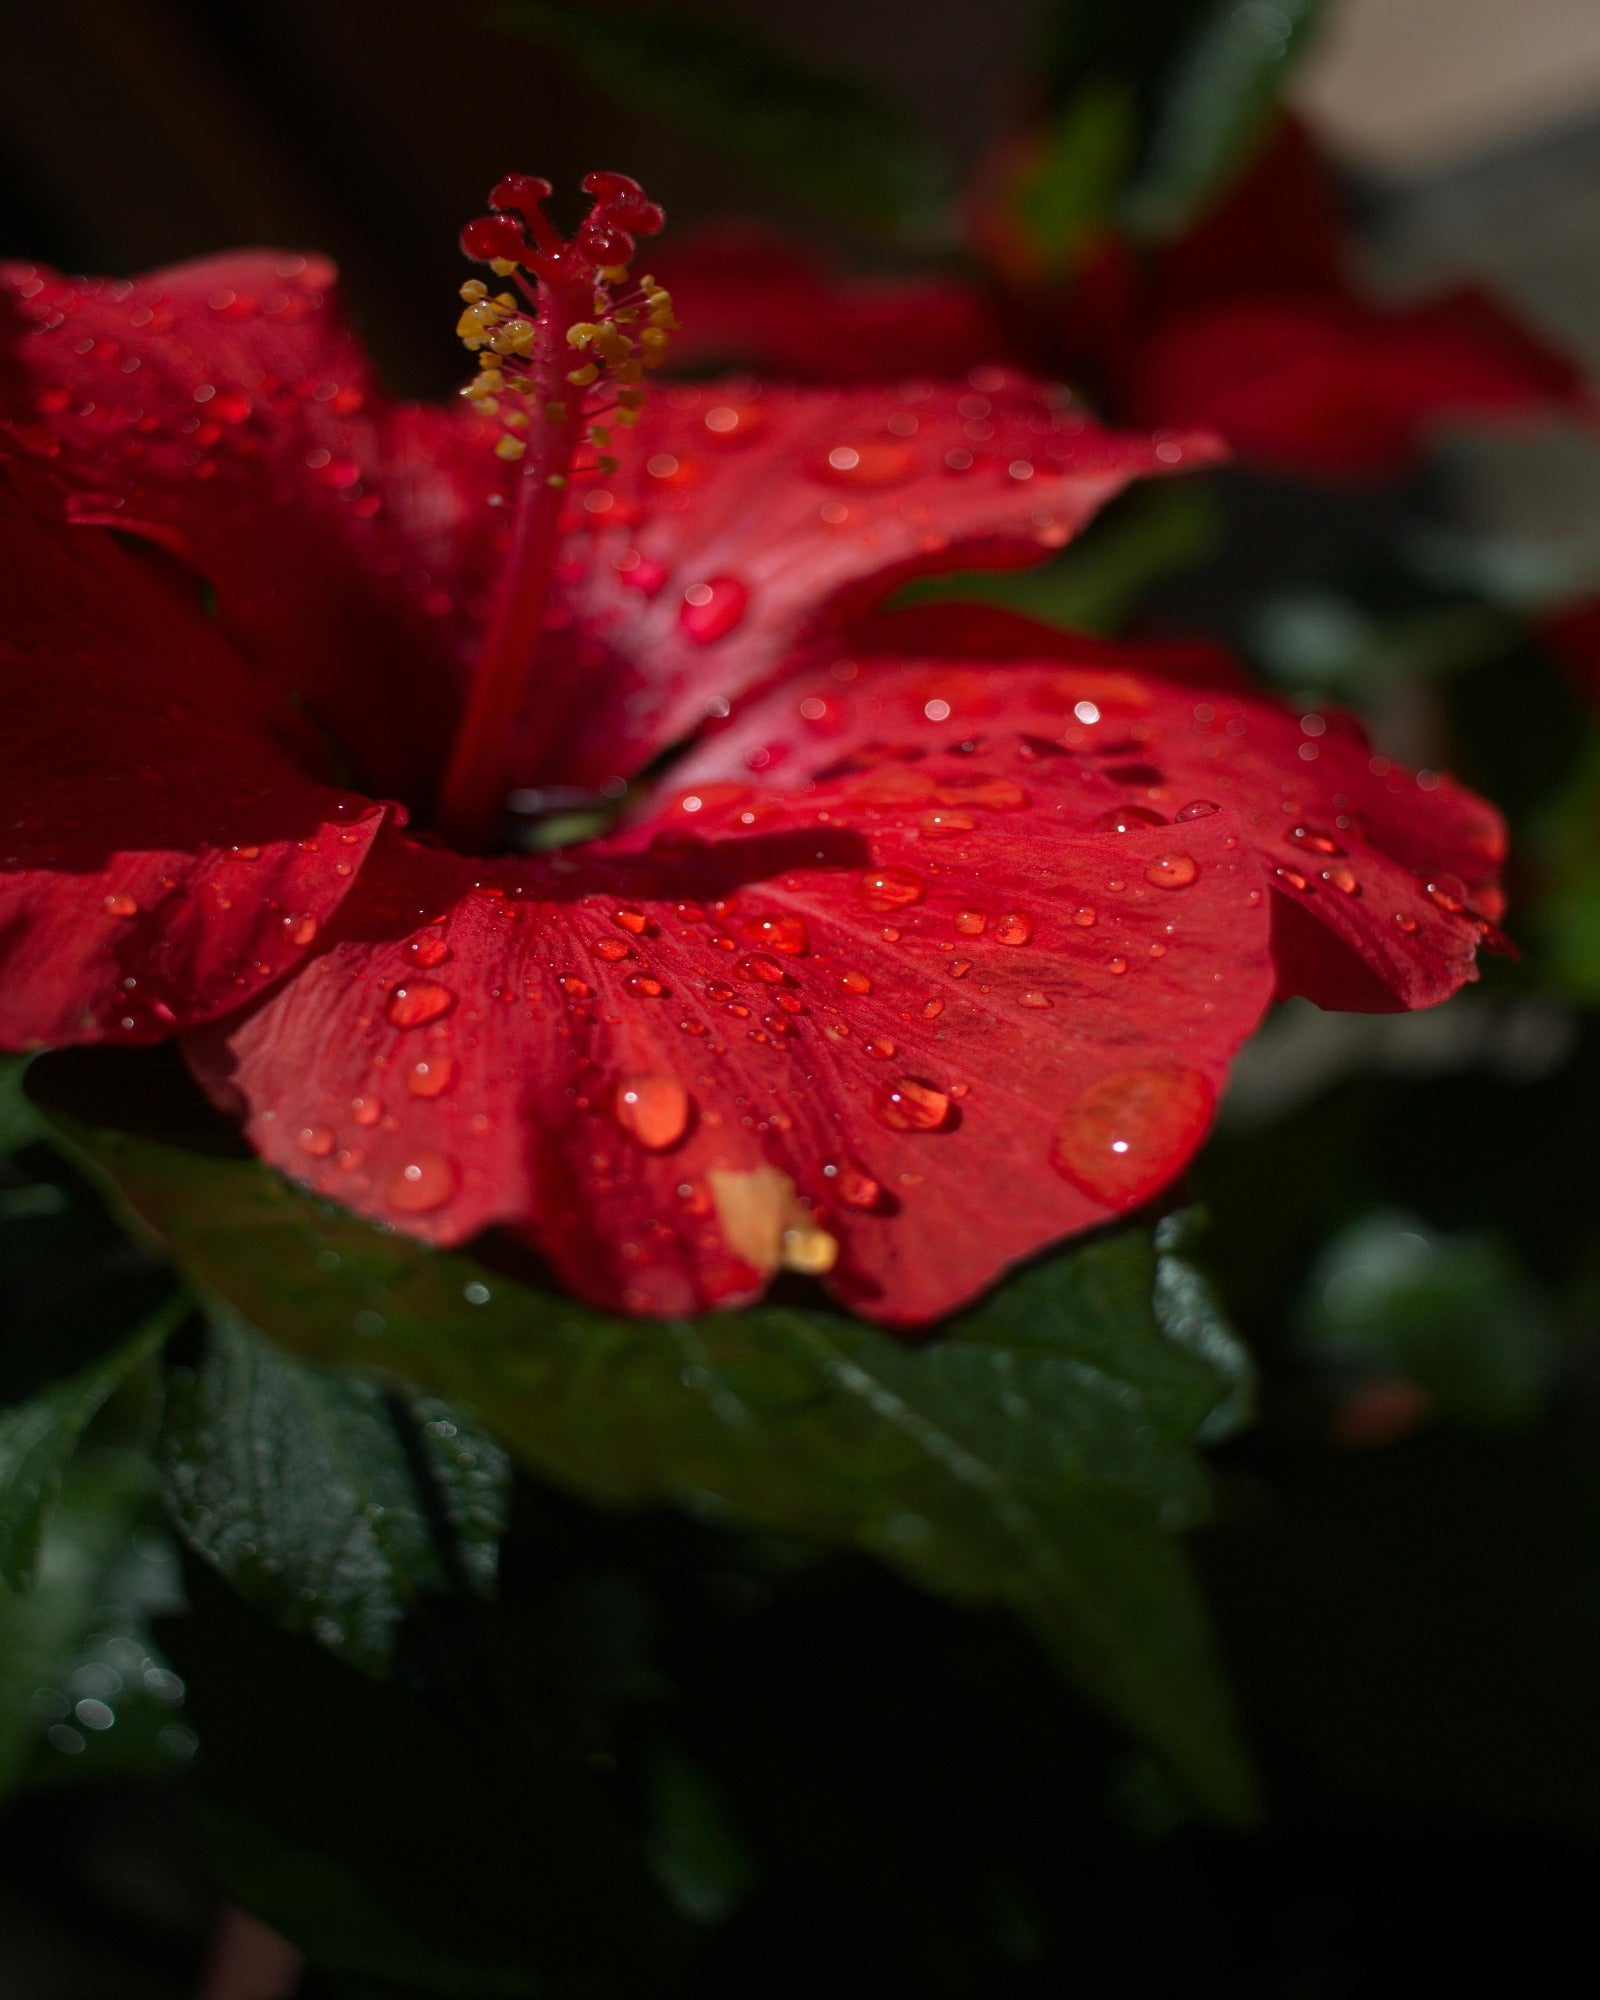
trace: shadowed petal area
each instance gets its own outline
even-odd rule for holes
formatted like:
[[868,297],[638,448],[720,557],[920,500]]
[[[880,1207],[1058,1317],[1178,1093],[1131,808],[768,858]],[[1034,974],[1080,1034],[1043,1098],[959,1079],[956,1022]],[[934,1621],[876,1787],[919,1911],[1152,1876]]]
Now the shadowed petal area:
[[384,814],[382,807],[305,775],[317,747],[301,721],[168,586],[99,531],[44,526],[22,505],[0,467],[0,788],[6,802],[0,844],[0,1046],[16,1049],[105,1038],[148,1042],[243,1005],[304,959],[353,882]]
[[[265,250],[225,254],[127,280],[68,278],[34,265],[0,265],[0,418],[12,438],[53,470],[69,518],[145,535],[188,562],[216,587],[221,625],[246,656],[302,701],[340,741],[359,781],[372,790],[414,795],[425,783],[457,705],[489,559],[479,531],[498,470],[480,423],[440,410],[391,404],[376,387],[368,359],[334,304],[335,269],[326,260]],[[381,662],[385,700],[373,701],[374,663]]]
[[[498,1222],[519,1228],[580,1295],[635,1311],[677,1312],[752,1298],[781,1267],[815,1273],[857,1311],[891,1322],[927,1321],[979,1291],[1007,1264],[1146,1199],[1179,1171],[1203,1136],[1231,1058],[1272,992],[1266,895],[1231,812],[1186,829],[1087,834],[1073,826],[1078,768],[1063,758],[1042,769],[1030,799],[993,796],[947,812],[848,777],[796,797],[729,785],[694,792],[624,840],[534,861],[473,863],[386,833],[323,955],[246,1018],[187,1040],[191,1065],[280,1169],[389,1224],[450,1244]],[[927,767],[956,783],[966,762],[952,751]]]
[[673,341],[674,367],[744,366],[800,381],[860,382],[921,376],[955,378],[1006,353],[1010,344],[982,292],[973,284],[945,278],[842,278],[822,260],[776,232],[753,226],[724,225],[674,246],[653,258],[656,275],[669,287],[682,328]]
[[654,391],[640,429],[622,444],[617,473],[574,489],[575,532],[567,547],[562,601],[531,684],[520,765],[525,781],[591,782],[631,774],[775,674],[798,639],[864,610],[912,575],[958,567],[1010,567],[1040,560],[1066,543],[1132,479],[1211,463],[1220,449],[1205,435],[1111,433],[1092,423],[1072,402],[997,368],[980,372],[983,389],[946,384],[812,391],[765,388],[749,381]]
[[[1475,956],[1501,906],[1493,883],[1505,851],[1504,828],[1494,809],[1441,773],[1412,773],[1373,752],[1358,724],[1344,713],[1302,716],[1232,685],[1206,687],[1193,677],[1211,667],[1210,649],[1097,642],[1032,627],[1039,664],[998,666],[985,660],[903,657],[915,635],[930,637],[937,625],[933,608],[889,616],[855,635],[862,644],[852,655],[828,654],[701,742],[671,778],[675,789],[750,780],[797,790],[847,769],[932,809],[961,809],[962,787],[930,775],[950,745],[963,745],[964,781],[974,799],[1035,787],[1039,772],[1065,765],[1073,775],[1057,809],[1078,828],[1109,824],[1174,824],[1173,835],[1221,808],[1239,813],[1244,835],[1271,889],[1282,994],[1302,993],[1323,1005],[1378,1012],[1436,1004],[1476,976]],[[963,609],[950,634],[957,643],[981,641],[989,615]],[[1021,621],[1002,614],[994,630],[1015,654],[1027,632]]]

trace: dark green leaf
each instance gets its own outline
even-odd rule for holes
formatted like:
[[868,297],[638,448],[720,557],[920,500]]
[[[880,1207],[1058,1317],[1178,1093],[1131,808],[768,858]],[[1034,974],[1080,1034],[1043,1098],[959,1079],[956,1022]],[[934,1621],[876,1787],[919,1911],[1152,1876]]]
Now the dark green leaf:
[[401,1620],[422,1597],[463,1584],[485,1595],[493,1588],[497,1544],[504,1525],[510,1466],[499,1448],[435,1398],[396,1395],[369,1379],[307,1364],[261,1338],[225,1308],[218,1308],[204,1360],[172,1375],[158,1449],[167,1509],[189,1543],[252,1600],[369,1672],[383,1673],[391,1662]]
[[163,1346],[189,1309],[187,1301],[173,1300],[79,1371],[46,1383],[32,1396],[0,1408],[0,1576],[19,1588],[30,1582],[42,1533],[59,1496],[64,1472],[88,1424],[122,1382]]
[[1092,79],[1063,104],[1043,136],[1042,145],[1016,187],[1014,221],[1031,242],[1040,272],[1050,278],[1071,277],[1083,249],[1102,235],[1115,210],[1124,181],[1133,164],[1138,145],[1137,113],[1130,89],[1110,79]]
[[[145,1133],[77,1123],[71,1137],[193,1278],[275,1339],[318,1358],[385,1368],[479,1413],[529,1466],[595,1501],[634,1504],[666,1500],[705,1514],[871,1552],[927,1587],[966,1602],[1003,1601],[1029,1621],[1095,1699],[1161,1749],[1194,1792],[1222,1815],[1246,1814],[1251,1794],[1188,1562],[1172,1533],[1202,1515],[1205,1486],[1188,1441],[1237,1391],[1210,1359],[1169,1335],[1154,1310],[1157,1258],[1148,1234],[1133,1229],[1093,1240],[1027,1273],[919,1349],[832,1313],[771,1307],[670,1323],[614,1319],[459,1255],[432,1254],[301,1193],[250,1160],[205,1159]],[[89,1107],[103,1101],[113,1059],[77,1057],[40,1066],[36,1088],[65,1131],[71,1090]]]
[[1189,37],[1163,79],[1152,113],[1141,169],[1123,198],[1123,219],[1138,233],[1159,238],[1176,235],[1191,224],[1244,166],[1268,129],[1292,61],[1303,52],[1324,0],[1217,0]]
[[28,1102],[23,1089],[23,1076],[29,1059],[22,1057],[0,1057],[0,1159],[5,1159],[38,1136],[42,1129],[36,1114]]
[[907,119],[862,82],[697,14],[671,9],[576,8],[519,0],[502,14],[507,28],[555,52],[600,90],[689,131],[696,140],[757,175],[771,192],[830,217],[925,247],[947,234],[953,182],[944,159]]
[[756,1869],[719,1787],[701,1767],[681,1752],[664,1745],[652,1758],[648,1774],[653,1838],[651,1843],[654,1871],[678,1909],[698,1923],[723,1923],[747,1898],[755,1883]]

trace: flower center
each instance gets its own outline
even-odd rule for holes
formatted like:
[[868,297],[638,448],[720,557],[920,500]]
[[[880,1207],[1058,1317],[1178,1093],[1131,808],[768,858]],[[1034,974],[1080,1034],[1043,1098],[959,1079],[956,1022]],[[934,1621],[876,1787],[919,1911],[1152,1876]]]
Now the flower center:
[[581,183],[592,210],[570,241],[560,237],[542,210],[551,185],[530,175],[509,174],[490,192],[491,213],[468,223],[460,238],[463,252],[515,286],[495,294],[479,279],[465,284],[458,333],[478,359],[479,375],[462,393],[502,426],[495,452],[518,467],[513,528],[486,635],[440,789],[437,816],[440,831],[456,846],[479,851],[496,845],[506,811],[514,728],[543,627],[568,489],[574,479],[613,472],[610,427],[636,424],[643,398],[642,371],[660,360],[674,322],[667,292],[647,276],[625,291],[636,236],[657,233],[665,218],[635,181],[619,173],[591,173]]

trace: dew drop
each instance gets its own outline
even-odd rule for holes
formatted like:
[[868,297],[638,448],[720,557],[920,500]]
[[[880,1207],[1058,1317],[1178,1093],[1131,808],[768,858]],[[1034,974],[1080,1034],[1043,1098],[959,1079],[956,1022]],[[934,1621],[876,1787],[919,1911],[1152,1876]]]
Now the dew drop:
[[1042,991],[1030,989],[1018,994],[1018,1005],[1032,1009],[1048,1009],[1052,1004],[1047,994]]
[[647,930],[649,921],[645,914],[631,907],[622,907],[611,912],[613,922],[634,935],[641,935]]
[[892,1059],[897,1053],[897,1046],[889,1037],[882,1035],[873,1035],[864,1045],[866,1053],[876,1059],[883,1060]]
[[607,962],[618,963],[629,955],[629,946],[620,939],[610,938],[599,939],[594,948],[597,956]]
[[845,992],[857,995],[870,994],[873,990],[873,982],[868,974],[854,970],[844,970],[838,976],[838,983]]
[[1168,824],[1165,817],[1152,809],[1136,805],[1121,805],[1102,812],[1092,823],[1093,830],[1121,834],[1144,828]]
[[937,1018],[944,1010],[946,1003],[942,998],[934,997],[926,1001],[923,1005],[921,1011],[923,1018],[931,1020]]
[[902,909],[921,902],[926,894],[925,884],[915,873],[902,868],[891,867],[866,873],[858,879],[858,893],[869,908],[878,911]]
[[809,948],[809,935],[803,919],[794,914],[775,914],[747,921],[742,926],[745,935],[752,941],[789,956],[803,955]]
[[1072,921],[1076,926],[1084,928],[1092,927],[1097,923],[1098,913],[1093,905],[1084,905],[1079,907],[1074,911]]
[[980,910],[960,910],[954,920],[956,931],[962,935],[973,936],[982,934],[988,926],[988,913]]
[[1316,853],[1328,856],[1338,856],[1345,850],[1329,834],[1316,827],[1302,824],[1294,827],[1289,837],[1298,844]]
[[719,576],[691,586],[685,591],[679,614],[680,626],[690,640],[698,644],[710,644],[728,635],[743,621],[749,600],[749,590],[743,582],[731,576]]
[[660,997],[665,989],[662,981],[652,975],[640,973],[629,977],[626,983],[626,990],[636,998],[651,999]]
[[1182,890],[1192,885],[1199,875],[1198,863],[1187,852],[1160,856],[1149,863],[1145,871],[1145,879],[1154,886],[1169,891]]
[[438,1153],[424,1152],[414,1155],[391,1171],[384,1182],[384,1196],[391,1208],[406,1214],[427,1213],[444,1205],[456,1192],[457,1174],[454,1164]]
[[1275,877],[1297,892],[1310,893],[1311,887],[1305,875],[1294,869],[1278,865],[1274,870]]
[[136,898],[125,892],[116,892],[105,896],[103,906],[107,914],[119,918],[132,918],[139,913],[140,906]]
[[1334,865],[1321,871],[1321,879],[1345,895],[1354,896],[1361,894],[1361,884],[1352,870],[1346,866]]
[[947,837],[974,830],[977,822],[967,813],[950,810],[938,810],[925,813],[919,818],[919,828],[924,837],[931,838]]
[[895,1130],[911,1132],[935,1131],[945,1125],[950,1112],[950,1099],[947,1093],[920,1079],[902,1076],[891,1084],[881,1087],[874,1095],[874,1109],[883,1123]]
[[660,1075],[646,1075],[626,1079],[617,1086],[614,1102],[614,1115],[619,1126],[643,1149],[654,1152],[664,1151],[680,1141],[688,1126],[691,1104],[689,1093],[678,1080]]
[[1404,912],[1396,912],[1394,919],[1396,924],[1407,936],[1416,935],[1420,928],[1420,924],[1417,919]]
[[841,1164],[834,1184],[839,1198],[845,1206],[858,1210],[870,1210],[881,1204],[882,1190],[878,1181],[862,1168],[850,1163]]
[[1034,929],[1033,920],[1028,915],[1018,912],[1007,912],[996,923],[993,934],[995,941],[1003,945],[1017,947],[1026,945],[1033,936]]
[[1443,874],[1428,881],[1426,887],[1427,896],[1440,908],[1450,913],[1459,913],[1465,908],[1467,893],[1465,885],[1458,876]]
[[949,968],[951,976],[957,978],[963,978],[971,971],[974,961],[958,958],[951,961]]
[[447,988],[433,981],[415,981],[396,987],[390,996],[385,1009],[386,1018],[394,1025],[404,1029],[414,1028],[440,1018],[451,1011],[455,1004],[455,995]]
[[313,1126],[301,1129],[297,1134],[297,1143],[302,1151],[314,1158],[325,1158],[334,1150],[335,1135],[331,1128],[324,1126]]
[[1120,976],[1128,970],[1128,960],[1123,955],[1114,955],[1108,961],[1108,968],[1111,973]]
[[375,1096],[363,1096],[352,1098],[350,1106],[350,1115],[357,1125],[369,1128],[377,1124],[382,1116],[383,1110],[381,1100]]
[[577,975],[563,974],[557,976],[557,985],[568,998],[581,1000],[590,997],[591,990],[587,982]]
[[314,941],[318,933],[319,925],[317,917],[312,913],[299,913],[285,916],[282,921],[287,941],[294,947],[307,947]]
[[1213,1112],[1214,1094],[1208,1079],[1191,1069],[1149,1067],[1116,1072],[1091,1085],[1074,1104],[1052,1145],[1050,1159],[1055,1170],[1094,1200],[1112,1209],[1127,1209],[1149,1197],[1181,1167],[1205,1133]]
[[451,949],[442,936],[432,930],[411,939],[404,948],[406,956],[414,963],[424,969],[436,967],[452,957]]
[[918,468],[918,455],[909,445],[879,440],[863,440],[838,445],[830,449],[814,469],[817,476],[830,482],[853,487],[878,488],[901,484],[913,476]]
[[1215,813],[1220,809],[1215,802],[1198,798],[1186,805],[1177,812],[1175,819],[1180,822],[1195,820]]
[[420,1099],[435,1099],[449,1089],[454,1079],[456,1067],[454,1060],[447,1055],[435,1055],[414,1061],[404,1073],[405,1086],[410,1094]]

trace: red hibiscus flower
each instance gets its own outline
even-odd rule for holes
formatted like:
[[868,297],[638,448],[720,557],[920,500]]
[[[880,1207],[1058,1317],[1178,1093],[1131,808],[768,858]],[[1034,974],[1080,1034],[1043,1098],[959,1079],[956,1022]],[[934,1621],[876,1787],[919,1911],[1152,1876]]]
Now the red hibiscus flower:
[[1038,168],[1038,147],[1029,140],[1002,150],[969,202],[970,235],[985,281],[839,281],[814,260],[765,235],[725,233],[673,258],[668,274],[691,330],[685,356],[746,363],[816,380],[860,380],[920,369],[949,372],[1002,359],[1083,382],[1122,422],[1215,428],[1240,455],[1302,475],[1363,479],[1404,468],[1431,430],[1447,420],[1585,409],[1587,400],[1579,370],[1481,291],[1464,287],[1407,308],[1370,303],[1351,282],[1346,224],[1333,179],[1300,125],[1286,119],[1252,169],[1206,217],[1173,243],[1151,251],[1110,230],[1068,254],[1040,245],[1016,225],[1017,191]]
[[[591,176],[594,212],[569,244],[544,219],[544,184],[513,176],[463,240],[515,289],[469,285],[462,329],[481,371],[455,414],[386,403],[333,307],[325,264],[250,252],[115,284],[11,266],[0,393],[0,605],[8,824],[0,886],[5,1046],[178,1037],[195,1074],[282,1171],[385,1223],[446,1244],[499,1224],[536,1245],[578,1294],[659,1313],[750,1298],[781,1267],[818,1273],[855,1309],[892,1323],[936,1317],[1019,1257],[1147,1199],[1181,1168],[1205,1133],[1230,1059],[1275,990],[1366,1008],[1429,1004],[1472,977],[1502,843],[1495,814],[1445,778],[1395,769],[1342,717],[1299,717],[1249,695],[1209,650],[1096,646],[996,614],[870,614],[899,579],[943,565],[1024,562],[1060,544],[1129,479],[1211,456],[1205,439],[1117,437],[1017,376],[962,387],[786,391],[733,383],[642,393],[641,370],[673,328],[666,295],[623,269],[660,214],[621,176]],[[607,837],[537,852],[507,831],[544,808],[626,794],[627,814]]]

